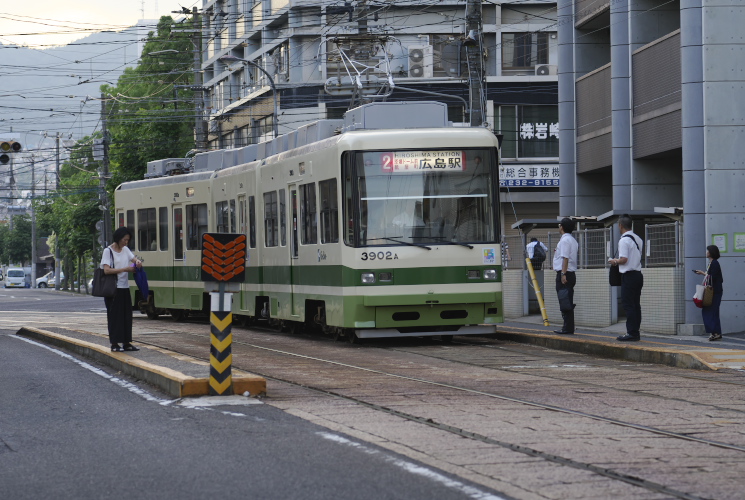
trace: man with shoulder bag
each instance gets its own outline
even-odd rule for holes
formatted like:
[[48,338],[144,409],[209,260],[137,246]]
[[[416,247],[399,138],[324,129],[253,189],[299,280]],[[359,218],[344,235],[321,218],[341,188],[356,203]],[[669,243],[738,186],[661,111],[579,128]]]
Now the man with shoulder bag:
[[617,337],[618,341],[640,341],[640,326],[642,317],[641,308],[641,293],[643,286],[643,275],[641,271],[641,264],[643,244],[643,240],[632,231],[633,221],[627,213],[619,218],[618,226],[622,236],[618,244],[618,258],[608,260],[612,266],[618,266],[622,278],[621,289],[621,302],[627,318],[626,323],[627,334]]
[[561,237],[554,252],[553,261],[553,269],[556,273],[556,288],[559,301],[559,305],[563,320],[563,326],[561,330],[555,330],[554,333],[561,334],[574,334],[575,325],[574,320],[574,310],[575,306],[573,302],[574,290],[576,283],[576,277],[578,250],[578,243],[572,235],[574,228],[574,222],[569,218],[563,218],[559,226]]

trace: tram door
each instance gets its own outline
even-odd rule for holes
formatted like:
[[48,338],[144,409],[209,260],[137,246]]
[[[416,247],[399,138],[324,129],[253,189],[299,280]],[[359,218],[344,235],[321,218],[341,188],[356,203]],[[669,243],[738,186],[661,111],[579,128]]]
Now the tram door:
[[172,295],[171,300],[172,304],[177,305],[182,305],[181,301],[177,295],[177,291],[182,288],[181,284],[177,281],[184,278],[185,274],[182,272],[186,263],[184,252],[184,237],[183,214],[183,207],[180,205],[176,205],[172,206],[173,220],[173,260],[171,268]]
[[297,273],[296,267],[298,266],[298,253],[299,233],[298,222],[299,216],[297,186],[291,186],[289,191],[290,195],[290,199],[291,235],[289,249],[290,247],[290,270],[291,314],[295,316],[299,315],[299,311],[295,303],[295,277]]

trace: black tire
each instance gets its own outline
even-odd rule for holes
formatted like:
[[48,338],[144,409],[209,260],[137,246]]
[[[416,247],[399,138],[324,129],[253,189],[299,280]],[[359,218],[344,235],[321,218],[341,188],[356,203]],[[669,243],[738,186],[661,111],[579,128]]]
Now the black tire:
[[43,282],[41,282],[40,284],[39,282],[38,288],[47,288],[47,284]]
[[174,321],[179,322],[181,322],[185,320],[188,316],[188,311],[180,309],[169,309],[169,313],[170,313]]
[[445,344],[449,344],[452,343],[453,339],[453,335],[441,335],[440,337],[441,341]]

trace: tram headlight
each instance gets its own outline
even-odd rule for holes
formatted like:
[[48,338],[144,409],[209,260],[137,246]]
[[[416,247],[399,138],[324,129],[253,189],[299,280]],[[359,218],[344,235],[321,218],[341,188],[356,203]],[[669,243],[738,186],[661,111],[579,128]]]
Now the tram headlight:
[[483,279],[486,280],[496,280],[497,278],[497,274],[496,269],[484,269],[483,274]]
[[361,279],[362,283],[367,284],[375,283],[375,274],[373,273],[362,273],[361,275]]

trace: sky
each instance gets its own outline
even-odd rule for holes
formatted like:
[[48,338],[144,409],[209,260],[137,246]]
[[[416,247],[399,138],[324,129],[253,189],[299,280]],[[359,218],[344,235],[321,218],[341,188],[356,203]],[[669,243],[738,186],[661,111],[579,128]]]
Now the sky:
[[142,18],[144,4],[144,19],[157,19],[164,15],[171,15],[171,11],[181,11],[181,5],[190,9],[194,6],[201,7],[202,0],[125,0],[121,1],[103,0],[27,0],[23,1],[3,0],[4,7],[0,13],[0,43],[7,44],[24,45],[33,48],[42,48],[55,45],[64,45],[96,31],[112,30],[117,31],[134,24]]

